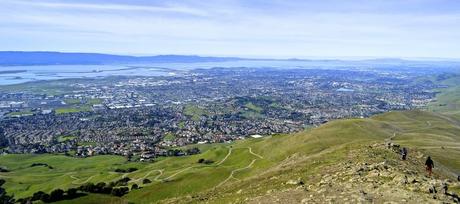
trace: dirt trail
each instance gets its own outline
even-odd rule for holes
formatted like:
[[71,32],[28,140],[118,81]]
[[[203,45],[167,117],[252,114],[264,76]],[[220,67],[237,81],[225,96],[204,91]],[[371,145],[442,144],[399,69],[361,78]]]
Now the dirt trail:
[[144,176],[134,180],[128,181],[131,182],[138,182],[146,178],[151,174],[154,172],[159,172],[159,176],[158,174],[154,179],[156,181],[161,181],[157,179],[163,174],[163,170],[152,170],[148,172],[144,175]]
[[73,179],[75,180],[71,183],[74,184],[79,185],[87,183],[94,177],[94,175],[87,178],[85,181],[81,182],[76,182],[80,180],[82,180],[78,178],[72,175],[73,176],[69,176]]
[[[224,184],[231,179],[239,180],[241,179],[238,179],[233,176],[236,172],[251,168],[253,165],[257,160],[258,159],[253,159],[249,165],[248,166],[233,170],[227,178],[216,186],[217,187],[218,187]],[[248,147],[248,149],[249,153],[259,158],[260,159],[264,159],[264,157],[260,155],[253,152],[251,147]]]
[[249,151],[249,153],[261,159],[264,159],[263,156],[260,155],[253,152],[252,153],[252,148],[250,147],[248,147]]
[[160,180],[166,181],[164,180],[169,180],[175,176],[179,174],[192,168],[194,167],[188,167],[186,168],[185,168],[177,172],[166,178]]
[[236,172],[251,168],[253,164],[254,164],[257,159],[253,159],[249,165],[248,166],[233,170],[227,179],[226,179],[217,185],[216,187],[218,187],[222,185],[228,181],[229,180],[233,178],[233,179],[240,180],[238,179],[233,176]]
[[224,158],[223,160],[222,160],[218,163],[215,165],[220,165],[230,156],[232,152],[232,148],[229,148],[229,150],[227,154]]

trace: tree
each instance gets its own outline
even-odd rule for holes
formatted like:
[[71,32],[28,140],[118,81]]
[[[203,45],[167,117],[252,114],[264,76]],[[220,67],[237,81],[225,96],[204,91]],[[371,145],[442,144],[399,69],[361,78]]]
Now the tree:
[[103,188],[102,193],[107,194],[111,194],[113,187],[111,186],[107,186]]
[[120,197],[124,195],[129,192],[129,188],[127,187],[121,187],[119,188],[113,188],[111,193],[112,195]]
[[64,196],[64,191],[61,189],[57,189],[53,190],[50,194],[50,200],[53,201],[58,201],[63,199],[64,198],[63,194]]
[[133,172],[139,170],[137,168],[131,167],[132,168],[128,168],[128,172]]
[[93,183],[87,183],[79,187],[79,190],[87,192],[94,192],[95,186]]
[[125,178],[120,179],[116,182],[115,186],[126,186],[131,179],[129,177],[125,177]]
[[133,184],[131,188],[131,190],[139,189],[139,186],[137,184]]
[[102,182],[98,183],[97,183],[94,188],[95,189],[91,192],[97,193],[101,193],[103,190],[103,189],[106,185],[106,183]]
[[40,200],[46,203],[46,202],[50,202],[50,195],[49,195],[45,193],[41,195]]
[[151,180],[150,180],[146,178],[144,179],[143,180],[143,184],[147,184],[151,183]]
[[46,195],[46,193],[42,191],[37,191],[39,192],[35,192],[32,197],[31,200],[34,201],[41,200],[42,197],[45,193]]
[[67,197],[70,199],[78,197],[78,193],[76,192],[79,191],[75,188],[69,188],[67,191]]

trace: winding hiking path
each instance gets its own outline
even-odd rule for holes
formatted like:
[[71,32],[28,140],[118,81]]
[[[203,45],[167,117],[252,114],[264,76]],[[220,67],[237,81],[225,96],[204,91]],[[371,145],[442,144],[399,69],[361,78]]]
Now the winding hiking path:
[[248,147],[249,151],[249,153],[261,159],[264,159],[263,156],[260,155],[253,152],[252,153],[252,148],[250,147]]
[[88,183],[94,176],[94,175],[87,178],[85,181],[81,182],[76,182],[80,180],[82,180],[78,178],[72,175],[73,176],[69,176],[73,179],[75,180],[71,183],[73,184],[80,185],[86,183]]
[[218,187],[226,183],[228,180],[233,179],[240,180],[238,179],[233,176],[234,174],[235,173],[239,171],[243,171],[243,170],[251,168],[253,164],[254,164],[257,159],[253,159],[249,165],[245,167],[233,170],[227,179],[226,179],[217,185],[216,187]]
[[[162,179],[159,178],[164,174],[164,170],[152,170],[142,177],[132,181],[135,182],[136,182],[147,177],[152,173],[156,171],[161,173],[155,177],[154,180],[157,181],[166,181],[171,179],[179,174],[184,172],[194,167],[195,166],[190,166],[192,167],[187,167],[182,169],[167,177]],[[228,148],[229,150],[227,154],[220,162],[215,165],[219,166],[220,165],[227,160],[232,153],[232,148]],[[254,153],[249,149],[251,154],[252,154],[260,158],[262,158],[261,156]],[[125,176],[124,174],[123,176]]]
[[[230,180],[230,179],[241,180],[239,179],[234,177],[234,174],[237,172],[245,170],[251,168],[253,165],[258,159],[253,159],[250,164],[245,167],[240,168],[238,169],[232,170],[229,176],[223,181],[216,186],[214,187],[216,188],[224,184]],[[251,147],[248,147],[248,152],[253,155],[259,158],[260,159],[264,159],[264,157],[260,155],[253,152]]]
[[162,180],[158,178],[161,177],[163,174],[163,170],[157,170],[161,173],[155,177],[154,180],[157,181],[162,181]]
[[175,176],[183,172],[192,168],[194,167],[188,167],[186,168],[185,168],[173,174],[166,178],[160,180],[166,181],[164,180],[169,180]]
[[229,150],[227,154],[224,158],[224,159],[220,161],[220,162],[216,164],[217,166],[222,164],[231,154],[232,152],[232,148],[229,148]]
[[164,170],[152,170],[148,172],[144,175],[144,176],[134,180],[128,181],[131,182],[138,182],[142,180],[147,178],[148,176],[154,172],[159,172],[159,174],[153,179],[156,181],[162,181],[158,179],[161,175],[162,177],[163,171]]

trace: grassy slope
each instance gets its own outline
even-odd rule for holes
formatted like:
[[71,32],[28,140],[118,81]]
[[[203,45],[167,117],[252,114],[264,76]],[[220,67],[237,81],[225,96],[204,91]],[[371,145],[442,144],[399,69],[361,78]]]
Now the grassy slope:
[[[226,185],[200,193],[168,200],[165,202],[196,202],[207,201],[213,203],[222,203],[238,201],[244,201],[243,198],[252,197],[265,194],[273,189],[286,188],[285,182],[291,179],[302,178],[308,182],[314,176],[324,174],[323,167],[340,162],[347,159],[346,155],[352,150],[359,149],[376,142],[381,143],[386,139],[396,134],[393,141],[409,148],[410,152],[417,149],[433,157],[438,166],[436,171],[460,173],[460,163],[456,158],[460,158],[460,128],[454,122],[458,122],[433,113],[418,111],[409,111],[405,112],[391,112],[367,119],[343,120],[329,123],[309,132],[299,133],[289,137],[270,138],[256,142],[249,142],[253,149],[265,158],[274,161],[274,165],[263,168],[261,163],[260,169],[254,168],[240,174],[242,181],[238,182],[232,182]],[[423,132],[434,134],[428,135],[423,139],[411,134]],[[427,127],[425,121],[431,121],[431,125]],[[445,147],[448,142],[450,148]],[[423,166],[417,167],[423,170]],[[446,149],[441,149],[442,145]],[[447,176],[455,176],[451,174]]]
[[447,114],[454,114],[457,118],[460,113],[460,75],[455,75],[445,80],[439,81],[434,82],[437,83],[448,86],[448,88],[444,88],[437,91],[441,92],[436,96],[436,101],[432,102],[428,108],[428,110],[435,112],[439,112]]
[[[343,152],[355,146],[384,140],[396,133],[395,141],[411,148],[417,148],[432,155],[437,162],[441,162],[446,168],[456,172],[460,170],[459,161],[451,159],[460,157],[459,128],[456,123],[460,121],[433,113],[418,111],[408,112],[393,112],[366,119],[355,119],[334,121],[312,130],[291,135],[277,135],[259,139],[249,139],[230,144],[199,145],[205,151],[203,154],[177,158],[164,158],[154,163],[134,163],[126,162],[123,157],[111,156],[99,156],[83,159],[79,159],[56,155],[9,155],[0,157],[0,163],[13,171],[0,174],[8,181],[5,185],[8,191],[15,194],[18,198],[30,195],[34,192],[39,190],[50,191],[54,188],[63,188],[74,187],[86,181],[95,182],[117,180],[124,174],[110,173],[114,168],[125,168],[133,166],[141,169],[127,175],[140,185],[142,178],[148,178],[155,182],[141,189],[133,191],[122,199],[138,203],[144,203],[177,197],[192,195],[215,188],[219,191],[227,191],[232,190],[232,186],[238,185],[237,179],[253,178],[262,175],[296,174],[295,171],[304,172],[310,168],[342,160]],[[55,169],[50,169],[43,167],[28,167],[33,163],[39,162],[51,165]],[[210,165],[197,164],[198,158],[206,158],[216,162]],[[232,152],[225,161],[219,164],[228,153],[231,145]],[[308,163],[313,157],[321,162],[313,164]],[[232,171],[240,168],[234,173],[232,178],[223,183],[228,178]],[[278,187],[275,182],[272,186],[267,184],[267,188]],[[170,178],[165,181],[154,181],[160,179]],[[85,201],[86,196],[76,200]],[[250,168],[242,169],[253,163]],[[158,170],[164,171],[161,175]],[[317,171],[312,169],[310,173]]]

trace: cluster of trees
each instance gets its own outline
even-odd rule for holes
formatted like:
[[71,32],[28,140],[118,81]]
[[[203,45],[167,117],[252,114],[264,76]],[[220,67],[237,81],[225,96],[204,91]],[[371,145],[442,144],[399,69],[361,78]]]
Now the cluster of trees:
[[167,156],[176,156],[193,155],[201,153],[199,152],[201,151],[197,148],[195,147],[185,150],[185,151],[181,149],[171,149],[167,150],[166,155]]
[[193,147],[195,148],[187,149],[186,151],[187,155],[190,155],[199,154],[200,152],[199,148]]
[[[121,185],[127,185],[127,182],[131,179],[127,178],[123,178],[116,182],[111,182],[108,184],[104,183],[106,182],[101,182],[96,184],[90,183],[85,184],[79,187],[79,190],[86,192],[93,193],[105,194],[109,194],[120,197],[128,193],[129,192],[129,188],[127,186],[123,186]],[[123,187],[117,187],[117,186],[121,186]]]
[[[55,189],[49,194],[42,191],[39,191],[33,194],[33,196],[17,200],[17,202],[22,203],[31,203],[35,201],[41,201],[46,203],[72,199],[82,196],[86,195],[86,193],[91,193],[106,194],[120,197],[126,194],[130,191],[129,187],[127,187],[128,183],[131,179],[126,177],[115,182],[111,182],[107,184],[105,182],[101,182],[96,184],[92,183],[88,183],[84,184],[77,188],[70,188],[66,191],[59,189]],[[13,197],[8,197],[2,198],[7,195],[4,193],[4,189],[0,188],[0,204],[7,204],[14,203]],[[136,184],[132,184],[131,190],[137,189],[141,188]],[[4,182],[4,180],[0,180],[0,187]],[[6,202],[10,200],[12,202]]]
[[31,197],[23,198],[17,200],[18,203],[31,203],[35,201],[41,201],[47,203],[51,202],[55,202],[63,200],[73,199],[87,194],[77,192],[79,190],[75,188],[71,188],[66,191],[65,191],[61,189],[57,189],[53,190],[50,194],[48,194],[42,191],[35,192]]
[[5,180],[1,179],[0,180],[0,204],[11,204],[15,202],[14,198],[12,197],[14,196],[8,196],[5,189],[3,188],[2,187],[5,182]]
[[32,163],[30,167],[41,166],[48,167],[49,169],[53,169],[53,167],[45,163],[33,163],[33,165]]
[[130,173],[138,170],[137,168],[131,167],[132,168],[124,169],[115,169],[114,171],[118,173]]

